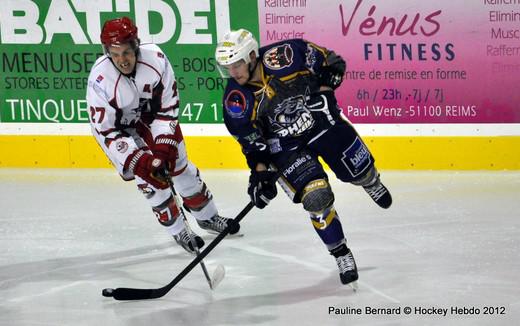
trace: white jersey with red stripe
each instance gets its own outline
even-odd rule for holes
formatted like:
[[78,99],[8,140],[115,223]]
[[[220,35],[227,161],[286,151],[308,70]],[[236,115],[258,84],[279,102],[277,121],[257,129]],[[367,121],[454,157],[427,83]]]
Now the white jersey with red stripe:
[[153,44],[144,44],[139,47],[134,77],[124,75],[115,66],[107,55],[98,58],[90,72],[87,91],[87,101],[89,106],[92,131],[98,142],[124,179],[132,179],[133,175],[127,168],[125,164],[129,155],[139,148],[151,145],[157,136],[167,134],[176,136],[182,145],[179,149],[179,155],[182,161],[186,160],[184,144],[178,123],[179,99],[174,73],[170,63],[159,47]]

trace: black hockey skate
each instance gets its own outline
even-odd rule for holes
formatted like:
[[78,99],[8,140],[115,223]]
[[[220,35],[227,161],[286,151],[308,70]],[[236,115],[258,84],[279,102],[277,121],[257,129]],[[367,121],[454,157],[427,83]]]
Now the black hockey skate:
[[390,193],[386,187],[381,183],[379,175],[371,185],[363,186],[364,189],[373,200],[381,207],[386,209],[390,207],[392,203],[392,198]]
[[199,236],[193,232],[189,233],[185,228],[181,232],[176,235],[173,235],[174,240],[188,252],[192,254],[196,254],[196,250],[193,246],[192,237],[196,245],[199,249],[203,247],[205,243],[203,239]]
[[230,229],[229,234],[235,234],[240,230],[240,225],[232,219],[223,217],[219,215],[216,215],[211,218],[207,220],[197,220],[198,225],[203,229],[210,233],[217,234],[221,233],[228,225],[233,225]]
[[357,284],[353,283],[358,280],[358,276],[357,267],[353,255],[351,251],[345,244],[341,244],[341,245],[331,250],[331,254],[335,257],[339,270],[340,279],[342,284],[347,284],[352,285],[353,289],[357,289]]

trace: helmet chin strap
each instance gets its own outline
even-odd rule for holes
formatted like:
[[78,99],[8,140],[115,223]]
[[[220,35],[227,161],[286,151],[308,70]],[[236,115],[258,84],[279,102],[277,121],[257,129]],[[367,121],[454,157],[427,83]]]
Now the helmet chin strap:
[[249,68],[250,68],[251,68],[251,69],[249,69],[249,74],[250,74],[248,79],[246,83],[249,83],[251,80],[253,76],[254,71],[255,71],[259,61],[257,57],[255,64],[252,68],[251,67],[251,63],[248,64]]

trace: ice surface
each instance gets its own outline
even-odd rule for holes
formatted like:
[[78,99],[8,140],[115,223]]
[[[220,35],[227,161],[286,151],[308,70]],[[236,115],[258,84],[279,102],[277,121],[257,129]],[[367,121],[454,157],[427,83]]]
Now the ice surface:
[[[205,260],[211,274],[219,263],[226,267],[226,277],[215,291],[210,291],[200,268],[196,268],[169,293],[159,300],[120,302],[100,296],[103,288],[128,287],[157,288],[169,283],[192,259],[164,231],[132,182],[123,183],[113,170],[0,169],[0,325],[313,325],[514,325],[520,316],[520,217],[520,172],[403,172],[383,171],[382,180],[392,192],[395,204],[388,210],[379,209],[360,188],[332,180],[337,209],[360,271],[359,289],[357,293],[340,284],[334,260],[321,244],[301,206],[292,204],[282,192],[265,210],[254,209],[242,222],[243,237],[224,240]],[[207,170],[201,174],[213,192],[222,215],[235,216],[249,200],[246,194],[247,173],[243,171],[225,171]],[[448,309],[447,316],[403,312],[406,306],[413,307]],[[367,314],[365,308],[400,308],[400,314],[382,315]],[[480,309],[480,315],[451,314],[451,307]],[[495,307],[506,314],[484,315],[484,307]],[[208,241],[214,238],[192,223],[192,227]],[[338,315],[329,313],[330,307],[352,312]],[[352,314],[357,309],[363,310],[360,314]]]

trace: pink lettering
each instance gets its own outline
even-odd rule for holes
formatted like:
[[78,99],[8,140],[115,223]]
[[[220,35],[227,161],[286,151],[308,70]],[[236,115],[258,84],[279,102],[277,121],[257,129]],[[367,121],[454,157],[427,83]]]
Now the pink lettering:
[[[365,36],[380,35],[385,34],[391,36],[402,36],[409,35],[414,36],[420,34],[429,37],[434,35],[439,31],[441,26],[436,17],[440,15],[442,11],[438,10],[429,14],[423,20],[421,13],[415,13],[413,16],[406,13],[401,17],[383,16],[379,21],[372,17],[377,9],[377,5],[372,5],[369,10],[366,17],[360,23],[358,29],[360,34]],[[355,7],[345,25],[345,15],[342,4],[339,5],[339,9],[342,23],[342,34],[346,36],[362,4],[363,0],[357,0]],[[410,22],[411,16],[414,19]]]
[[345,27],[344,21],[343,8],[341,4],[339,6],[340,13],[341,17],[342,25],[342,33],[345,37],[346,36],[350,28],[350,26],[355,15],[363,0],[358,0],[347,25]]
[[426,32],[424,28],[422,26],[421,28],[421,32],[426,36],[431,36],[437,33],[440,29],[440,23],[433,19],[436,16],[440,15],[442,11],[440,10],[438,10],[434,12],[427,16],[426,16],[425,20],[433,25],[435,25],[435,28],[430,32]]

